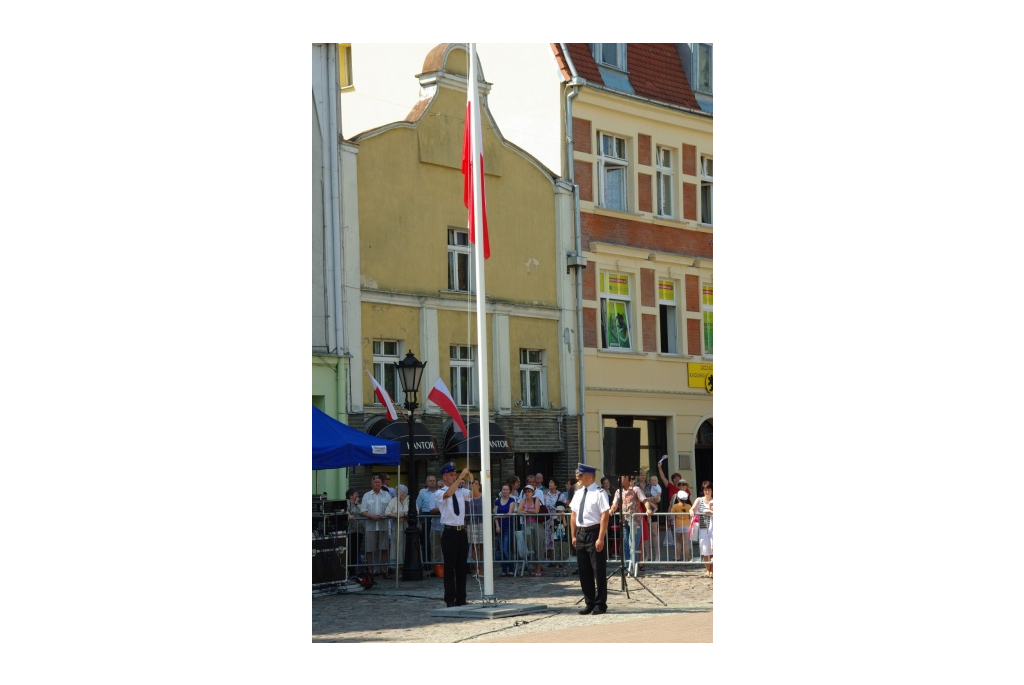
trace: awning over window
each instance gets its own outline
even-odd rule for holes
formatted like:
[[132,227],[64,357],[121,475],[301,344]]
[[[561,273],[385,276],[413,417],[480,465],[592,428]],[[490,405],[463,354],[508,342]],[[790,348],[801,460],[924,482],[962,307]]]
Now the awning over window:
[[[401,446],[401,457],[409,457],[409,429],[408,422],[400,420],[390,421],[384,416],[376,416],[367,422],[365,429],[368,434],[382,438],[399,442]],[[413,428],[413,438],[415,449],[415,455],[417,459],[437,458],[438,454],[438,444],[436,439],[419,420],[415,420]]]
[[[469,439],[465,438],[450,420],[446,425],[444,439],[444,451],[446,459],[466,455],[468,446],[468,453],[472,455],[479,455],[480,451],[479,430],[479,421],[472,421],[468,423]],[[489,432],[490,454],[497,456],[511,456],[513,452],[510,440],[500,425],[492,420],[489,424]]]

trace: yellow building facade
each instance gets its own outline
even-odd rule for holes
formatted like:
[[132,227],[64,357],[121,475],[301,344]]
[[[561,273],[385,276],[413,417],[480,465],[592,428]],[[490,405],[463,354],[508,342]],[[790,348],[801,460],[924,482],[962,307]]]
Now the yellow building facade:
[[[584,359],[586,459],[607,469],[603,439],[607,427],[635,427],[641,430],[641,467],[657,473],[659,456],[669,454],[666,473],[680,472],[696,493],[700,480],[712,478],[713,394],[713,119],[696,103],[675,46],[636,44],[552,44],[563,75],[564,130],[572,142],[563,160],[568,174],[579,187],[581,254],[587,266],[581,270]],[[647,86],[638,75],[660,75]]]
[[[443,458],[479,468],[478,455],[444,451],[448,417],[425,397],[437,379],[444,380],[469,421],[480,419],[475,381],[479,363],[487,363],[489,418],[510,438],[511,454],[492,456],[491,491],[496,492],[508,474],[541,471],[564,482],[579,458],[574,291],[565,274],[565,256],[572,243],[573,197],[570,186],[531,156],[504,138],[486,105],[487,82],[481,84],[486,203],[491,255],[485,264],[487,359],[478,359],[474,260],[468,239],[462,160],[468,77],[468,52],[463,44],[441,44],[426,55],[420,79],[422,97],[406,119],[362,133],[352,140],[358,147],[358,180],[361,329],[359,350],[353,349],[352,412],[360,403],[364,425],[383,413],[366,373],[375,376],[401,408],[404,398],[391,368],[410,351],[426,364],[416,416],[437,439],[440,454],[419,464],[415,493],[427,472],[435,474]],[[408,483],[404,463],[400,481]]]

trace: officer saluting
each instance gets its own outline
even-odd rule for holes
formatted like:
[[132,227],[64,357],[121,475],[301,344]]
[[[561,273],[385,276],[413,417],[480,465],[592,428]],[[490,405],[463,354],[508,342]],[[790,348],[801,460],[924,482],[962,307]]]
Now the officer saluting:
[[592,613],[598,615],[607,612],[607,589],[605,540],[607,531],[610,507],[606,492],[595,483],[596,468],[580,463],[576,473],[583,486],[573,497],[570,503],[572,514],[570,518],[571,542],[576,551],[580,583],[587,606],[578,613],[585,615]]
[[466,605],[466,589],[467,561],[469,550],[468,537],[465,524],[466,498],[470,496],[470,490],[453,487],[456,481],[465,477],[470,485],[475,481],[467,466],[457,477],[455,471],[455,465],[451,461],[442,467],[440,472],[445,486],[434,493],[443,529],[441,535],[441,547],[444,563],[444,600],[447,607]]

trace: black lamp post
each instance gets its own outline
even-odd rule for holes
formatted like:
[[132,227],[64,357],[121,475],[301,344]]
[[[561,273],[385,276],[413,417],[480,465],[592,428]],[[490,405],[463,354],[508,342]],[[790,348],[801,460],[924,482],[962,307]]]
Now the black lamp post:
[[414,411],[418,406],[417,397],[422,376],[426,363],[419,361],[410,350],[403,361],[394,363],[406,398],[404,406],[408,411],[409,436],[408,441],[410,500],[408,510],[405,551],[401,578],[406,581],[423,580],[423,570],[421,562],[416,500],[418,479],[415,457],[414,426]]

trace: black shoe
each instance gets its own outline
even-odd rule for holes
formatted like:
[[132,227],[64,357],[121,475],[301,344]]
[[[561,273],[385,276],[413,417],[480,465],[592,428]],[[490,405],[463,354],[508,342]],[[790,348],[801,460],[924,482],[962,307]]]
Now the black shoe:
[[596,615],[605,614],[607,611],[607,607],[597,606],[593,611],[594,615]]
[[465,601],[458,602],[460,601],[458,601],[453,605],[458,606],[464,606],[468,603]]
[[584,609],[577,612],[581,615],[587,615],[592,613],[596,611],[594,606],[586,606]]
[[454,603],[446,602],[446,607],[450,608],[451,607],[455,606]]

